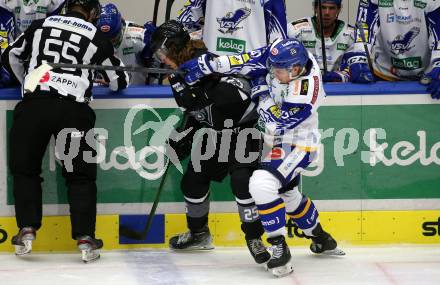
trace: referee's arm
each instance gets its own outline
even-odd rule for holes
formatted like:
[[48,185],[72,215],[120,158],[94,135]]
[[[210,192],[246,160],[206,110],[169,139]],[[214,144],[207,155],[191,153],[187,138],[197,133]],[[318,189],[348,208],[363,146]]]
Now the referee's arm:
[[[127,87],[129,83],[129,75],[127,72],[123,71],[109,70],[105,70],[102,74],[106,82],[109,82],[109,88],[113,91],[118,91]],[[114,49],[110,42],[106,40],[103,46],[103,57],[99,59],[98,65],[117,66],[125,66],[122,62],[118,57],[114,55]]]

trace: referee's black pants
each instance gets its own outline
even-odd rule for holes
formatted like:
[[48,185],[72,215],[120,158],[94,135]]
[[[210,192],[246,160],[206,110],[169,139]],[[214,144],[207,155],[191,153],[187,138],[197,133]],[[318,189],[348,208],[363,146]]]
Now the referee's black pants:
[[20,229],[24,227],[31,226],[37,229],[41,228],[42,212],[42,188],[40,183],[44,180],[40,177],[43,156],[50,139],[53,135],[57,137],[58,133],[65,128],[74,128],[79,131],[72,138],[69,134],[64,147],[61,143],[61,149],[65,149],[65,154],[69,152],[70,141],[80,139],[78,155],[72,160],[73,167],[68,172],[63,161],[63,173],[68,191],[68,200],[70,207],[70,213],[73,239],[82,235],[88,235],[94,238],[96,219],[96,208],[97,198],[96,177],[97,167],[96,163],[88,163],[83,160],[83,151],[92,151],[94,158],[97,152],[85,142],[85,134],[95,126],[95,112],[86,104],[80,103],[67,99],[44,95],[33,94],[32,97],[26,97],[15,107],[12,127],[10,131],[9,152],[9,165],[14,184],[13,188],[17,225]]

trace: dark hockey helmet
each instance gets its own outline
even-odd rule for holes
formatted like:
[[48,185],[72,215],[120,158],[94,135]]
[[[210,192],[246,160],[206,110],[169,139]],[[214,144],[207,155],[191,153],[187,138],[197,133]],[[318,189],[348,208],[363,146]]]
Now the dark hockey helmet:
[[[341,7],[342,1],[343,0],[321,0],[321,4],[327,3],[331,4],[335,4],[339,7]],[[318,5],[320,1],[316,0],[313,1],[314,6],[317,6]]]
[[93,10],[93,15],[92,15],[94,20],[93,23],[95,23],[98,21],[101,11],[101,5],[99,1],[100,0],[67,0],[66,3],[66,10],[69,11],[71,7],[77,5],[82,7],[88,12],[92,12]]
[[190,37],[189,33],[186,31],[181,23],[175,20],[169,20],[158,27],[151,37],[151,43],[150,47],[152,53],[156,55],[159,51],[167,55],[169,49],[172,47],[178,51],[184,48],[189,41]]

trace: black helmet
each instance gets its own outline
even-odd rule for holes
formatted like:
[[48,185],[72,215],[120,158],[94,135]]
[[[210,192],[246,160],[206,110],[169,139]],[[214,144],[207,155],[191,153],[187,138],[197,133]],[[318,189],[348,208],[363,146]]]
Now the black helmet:
[[179,50],[186,46],[187,43],[190,39],[189,33],[186,31],[181,23],[175,20],[169,20],[158,27],[152,35],[151,38],[151,43],[150,47],[153,54],[160,49],[168,49],[172,47]]
[[91,12],[94,8],[95,13],[94,17],[96,22],[99,18],[99,16],[101,12],[101,6],[99,0],[67,0],[66,3],[66,9],[69,13],[71,7],[75,5],[83,7],[87,12]]

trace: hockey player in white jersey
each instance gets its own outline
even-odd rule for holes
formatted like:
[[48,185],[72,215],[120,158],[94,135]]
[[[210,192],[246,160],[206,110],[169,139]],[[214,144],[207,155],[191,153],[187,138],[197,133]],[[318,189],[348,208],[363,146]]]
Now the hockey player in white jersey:
[[203,29],[202,37],[209,51],[219,55],[237,53],[241,53],[259,48],[269,44],[278,38],[287,38],[287,30],[286,8],[284,0],[215,0],[187,0],[184,6],[179,12],[178,19],[185,27],[188,31],[192,32]]
[[192,84],[202,77],[213,72],[226,73],[239,73],[255,77],[252,92],[253,100],[258,100],[259,123],[263,133],[267,152],[263,152],[263,156],[260,169],[255,171],[250,179],[249,188],[257,206],[259,214],[269,242],[273,245],[273,254],[266,267],[276,276],[284,276],[292,273],[291,255],[285,239],[286,213],[313,242],[310,247],[311,252],[338,255],[346,254],[337,247],[337,243],[328,233],[323,230],[318,218],[318,211],[311,200],[300,192],[298,188],[301,171],[317,158],[320,144],[320,134],[318,130],[318,109],[325,95],[319,66],[311,53],[296,39],[278,39],[270,46],[239,55],[213,57],[208,54],[200,57],[195,61],[188,61],[179,67],[187,72],[186,81]]
[[[440,33],[440,2],[433,0],[416,0],[412,1],[402,0],[360,0],[358,10],[357,19],[362,25],[368,43],[370,47],[374,70],[374,74],[381,79],[389,81],[406,80],[421,80],[428,85],[428,90],[433,98],[440,99],[440,46],[438,41]],[[357,51],[362,49],[362,42],[355,43]]]
[[[124,20],[116,5],[109,3],[102,7],[102,12],[98,21],[97,26],[111,41],[115,49],[116,54],[126,66],[147,66],[150,62],[151,56],[149,47],[151,35],[157,27],[149,22],[143,27],[132,22]],[[132,72],[130,75],[130,85],[145,85],[148,74],[139,72]]]
[[39,19],[43,19],[51,15],[55,15],[60,13],[63,7],[65,0],[39,0],[35,1],[31,0],[0,0],[0,7],[4,8],[14,14],[15,21],[16,27],[16,36],[20,35],[22,32],[26,31],[33,21]]
[[[341,67],[343,57],[347,50],[353,46],[355,39],[354,28],[338,18],[340,12],[342,7],[342,0],[323,0],[319,1],[315,0],[313,2],[314,16],[300,19],[289,24],[287,29],[289,38],[296,38],[301,41],[308,51],[312,53],[317,61],[322,71],[324,71],[324,58],[322,50],[322,37],[320,31],[320,25],[322,25],[325,43],[326,57],[326,65],[327,69],[323,73],[323,82],[346,82],[365,83],[364,77],[350,77],[350,67],[347,63]],[[322,22],[320,18],[319,6],[320,2],[322,11]],[[370,75],[368,82],[372,82],[372,75]]]

